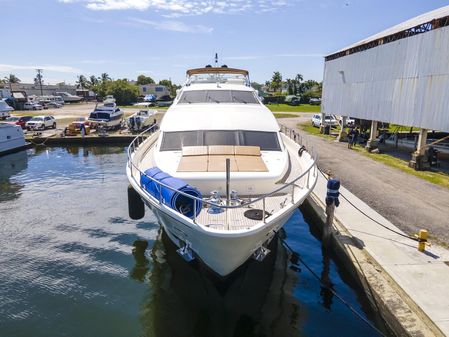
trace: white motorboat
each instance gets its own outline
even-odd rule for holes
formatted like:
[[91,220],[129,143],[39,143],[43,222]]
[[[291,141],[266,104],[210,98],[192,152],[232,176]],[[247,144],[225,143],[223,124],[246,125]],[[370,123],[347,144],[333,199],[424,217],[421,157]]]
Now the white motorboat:
[[250,85],[248,71],[218,66],[187,70],[187,81],[164,116],[158,131],[148,130],[140,134],[130,145],[128,151],[127,175],[130,182],[128,193],[130,217],[136,219],[143,217],[145,204],[152,209],[170,239],[179,247],[178,253],[188,261],[197,258],[218,275],[227,276],[252,257],[260,261],[269,253],[268,244],[291,216],[293,212],[311,192],[316,183],[318,174],[315,158],[299,144],[282,132],[274,116],[260,101],[256,92]]
[[79,96],[78,96],[70,94],[71,93],[63,92],[56,92],[56,96],[61,96],[65,103],[72,103],[79,102],[84,98]]
[[0,155],[2,155],[19,151],[28,147],[30,144],[25,141],[24,134],[21,127],[17,125],[1,122],[0,123]]
[[104,104],[107,105],[112,103],[116,103],[116,100],[113,95],[107,95],[103,101]]
[[104,127],[107,129],[118,129],[122,123],[123,117],[123,111],[114,103],[106,103],[100,106],[96,106],[93,112],[90,113],[88,120],[91,124],[96,124]]
[[130,116],[127,120],[127,123],[130,130],[135,131],[140,131],[147,128],[151,125],[154,124],[154,117],[157,112],[158,111],[154,110],[143,109]]
[[8,105],[4,99],[0,99],[0,119],[1,119],[5,118],[10,117],[10,113],[15,109]]

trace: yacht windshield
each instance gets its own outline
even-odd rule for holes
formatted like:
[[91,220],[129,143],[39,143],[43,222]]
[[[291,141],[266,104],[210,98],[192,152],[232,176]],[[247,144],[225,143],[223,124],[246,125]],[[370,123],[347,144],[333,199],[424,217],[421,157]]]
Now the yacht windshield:
[[89,117],[91,119],[101,119],[108,120],[110,119],[110,115],[109,113],[99,112],[92,112]]
[[252,91],[230,90],[195,90],[191,91],[184,91],[179,101],[179,104],[206,103],[229,103],[252,104],[257,104],[258,102],[254,95]]
[[177,151],[181,150],[183,146],[233,145],[248,146],[259,146],[261,150],[268,151],[281,151],[279,141],[276,132],[237,130],[200,130],[196,131],[190,131],[168,132],[163,133],[162,141],[160,151]]

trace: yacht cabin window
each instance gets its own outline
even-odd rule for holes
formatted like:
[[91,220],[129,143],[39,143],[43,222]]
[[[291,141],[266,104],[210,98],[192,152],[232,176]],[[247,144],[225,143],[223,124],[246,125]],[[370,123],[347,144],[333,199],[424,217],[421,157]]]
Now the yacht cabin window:
[[249,91],[233,90],[195,90],[191,91],[185,91],[181,96],[178,103],[181,104],[204,103],[228,103],[251,104],[257,104],[259,103],[255,96],[253,92]]
[[259,146],[262,151],[281,151],[279,140],[276,132],[237,130],[200,130],[196,131],[189,131],[167,132],[163,133],[160,151],[180,151],[183,146],[200,146],[219,145],[252,146]]

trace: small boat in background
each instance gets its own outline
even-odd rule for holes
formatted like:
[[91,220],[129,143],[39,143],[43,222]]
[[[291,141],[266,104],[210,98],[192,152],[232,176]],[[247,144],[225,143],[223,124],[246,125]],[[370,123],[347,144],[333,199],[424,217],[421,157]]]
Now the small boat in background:
[[90,113],[88,120],[92,125],[100,125],[104,127],[109,130],[116,129],[120,128],[124,115],[122,110],[118,107],[112,101],[101,106],[96,106],[93,112]]
[[19,151],[28,147],[30,144],[25,141],[24,134],[21,127],[18,125],[12,125],[14,124],[0,122],[0,156],[3,155]]
[[150,126],[155,123],[154,118],[154,117],[157,112],[156,110],[151,110],[143,109],[130,116],[127,121],[128,126],[131,131],[139,131],[144,129]]

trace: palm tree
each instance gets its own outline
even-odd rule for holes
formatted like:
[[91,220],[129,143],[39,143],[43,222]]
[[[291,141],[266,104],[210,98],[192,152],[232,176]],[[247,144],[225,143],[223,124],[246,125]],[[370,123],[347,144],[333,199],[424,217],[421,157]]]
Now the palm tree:
[[102,73],[100,77],[102,83],[104,83],[110,81],[111,81],[111,80],[110,76],[106,73]]
[[89,78],[90,86],[92,87],[98,84],[99,82],[98,78],[96,76],[92,75]]
[[11,84],[14,83],[20,83],[21,81],[20,79],[13,74],[9,74],[9,76],[4,77],[4,83],[9,83],[10,90],[12,90],[12,88]]
[[88,86],[88,82],[85,76],[83,75],[79,75],[76,84],[83,89],[87,87]]
[[276,91],[282,89],[282,76],[280,72],[279,71],[275,71],[273,74],[271,81],[271,87]]
[[298,74],[295,76],[294,83],[294,93],[295,95],[299,94],[301,81],[303,81],[303,76],[302,74]]

